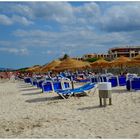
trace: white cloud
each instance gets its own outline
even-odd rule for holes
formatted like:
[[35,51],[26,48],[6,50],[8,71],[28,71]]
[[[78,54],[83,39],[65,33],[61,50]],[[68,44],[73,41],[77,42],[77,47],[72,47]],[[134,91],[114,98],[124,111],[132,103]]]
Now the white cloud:
[[73,7],[75,14],[77,18],[77,19],[83,23],[88,23],[86,22],[92,23],[96,22],[96,21],[100,14],[100,8],[95,2],[91,2],[89,3],[85,3],[84,5],[77,7]]
[[0,46],[5,46],[6,47],[11,45],[12,44],[8,41],[4,40],[0,40]]
[[53,52],[49,50],[48,49],[47,54],[52,54]]
[[47,55],[45,54],[50,55],[51,55],[55,52],[48,50],[46,51],[42,51],[42,54]]
[[132,3],[134,2],[127,3],[123,3],[123,1],[121,5],[114,5],[109,8],[105,11],[103,17],[101,14],[100,23],[101,23],[100,25],[102,29],[109,31],[117,31],[115,32],[123,31],[140,30],[140,3]]
[[6,52],[18,55],[27,55],[29,53],[27,49],[23,48],[17,49],[19,48],[0,48],[0,52]]
[[34,3],[30,5],[32,7],[29,7],[33,10],[33,14],[35,18],[42,18],[46,20],[53,20],[61,23],[69,21],[69,19],[73,18],[73,11],[72,7],[69,3],[65,2],[47,2],[43,3],[39,2],[40,3]]
[[67,53],[72,56],[80,55],[93,52],[96,53],[106,53],[109,48],[121,46],[135,45],[139,45],[140,43],[139,36],[140,38],[140,31],[126,32],[110,32],[103,34],[105,33],[97,33],[93,31],[84,29],[80,31],[78,28],[78,31],[69,30],[62,32],[49,32],[41,30],[31,30],[25,31],[27,30],[21,30],[15,31],[14,36],[17,32],[17,37],[20,33],[22,34],[19,38],[18,36],[16,41],[7,41],[7,43],[6,43],[2,41],[1,40],[0,45],[6,46],[6,48],[10,48],[12,46],[16,46],[17,50],[5,50],[12,52],[16,54],[20,53],[22,48],[28,48],[32,54],[38,54],[38,56],[42,54],[47,56],[48,55],[52,55],[56,57],[59,57],[63,52]]
[[17,15],[23,16],[28,18],[31,19],[33,18],[33,11],[31,7],[30,9],[30,5],[29,7],[28,3],[24,2],[22,3],[17,3],[19,4],[15,3],[9,4],[10,11],[14,13],[17,13]]
[[[94,2],[86,3],[77,7],[72,6],[69,2],[24,2],[22,3],[7,3],[0,5],[1,12],[4,14],[13,15],[23,17],[31,21],[34,21],[40,19],[44,20],[44,22],[51,21],[49,20],[57,22],[61,24],[85,24],[89,22],[95,22],[98,17],[100,10],[99,6],[95,3]],[[4,10],[7,9],[8,9],[8,11]],[[3,8],[4,6],[5,8],[5,9]]]
[[13,15],[11,19],[13,22],[14,23],[18,23],[24,25],[28,25],[33,24],[33,22],[29,20],[25,17],[17,16],[18,15]]
[[[110,48],[116,46],[125,46],[133,44],[134,45],[140,44],[139,38],[140,31],[136,31],[133,29],[139,27],[139,5],[133,4],[132,5],[128,3],[123,5],[120,4],[115,6],[113,4],[107,8],[105,8],[104,13],[101,10],[100,5],[93,2],[85,3],[81,5],[74,7],[70,3],[66,2],[37,2],[33,3],[20,3],[17,7],[13,8],[16,12],[10,17],[14,23],[19,23],[20,21],[26,25],[31,24],[39,19],[43,24],[48,25],[55,29],[55,24],[47,24],[48,20],[54,21],[60,23],[56,30],[54,29],[47,31],[46,28],[40,27],[42,24],[39,24],[35,27],[39,27],[31,30],[21,29],[16,30],[13,34],[17,41],[9,41],[11,46],[17,46],[17,48],[24,48],[24,47],[29,49],[33,52],[38,50],[38,53],[42,53],[43,50],[45,54],[49,54],[53,53],[54,54],[59,55],[65,52],[72,54],[82,54],[90,52],[105,52]],[[97,30],[102,27],[104,32]],[[128,28],[129,26],[129,32],[125,32]],[[122,32],[118,32],[123,30],[121,29],[125,30]],[[108,31],[114,31],[112,32],[105,32]],[[18,15],[15,15],[17,11]],[[131,20],[135,19],[134,22]],[[133,32],[130,30],[134,30]]]
[[[37,20],[41,20],[46,24],[50,21],[57,22],[63,29],[63,26],[67,26],[72,28],[75,29],[75,27],[79,26],[84,28],[88,27],[89,28],[97,29],[97,27],[105,31],[127,31],[140,29],[140,3],[138,2],[102,2],[102,4],[91,2],[84,3],[78,6],[74,6],[72,5],[68,2],[22,2],[20,3],[2,3],[0,6],[1,13],[0,18],[0,22],[1,24],[10,25],[15,23],[19,23],[25,25],[29,25],[33,23],[34,22],[35,24]],[[104,7],[103,9],[101,8]]]
[[91,30],[84,29],[70,30],[72,29],[64,31],[58,32],[54,32],[39,30],[27,30],[29,31],[23,30],[18,30],[14,32],[14,35],[18,36],[20,35],[18,44],[21,44],[21,47],[25,47],[36,48],[41,49],[48,50],[54,53],[56,52],[60,54],[63,52],[66,52],[73,55],[73,54],[77,54],[79,53],[83,54],[89,52],[97,52],[95,53],[107,51],[110,48],[116,46],[124,46],[131,45],[133,41],[133,45],[137,45],[140,44],[139,38],[138,34],[140,34],[140,31],[134,32],[118,32],[98,33]]
[[44,37],[48,35],[50,36],[52,32],[48,32],[40,30],[30,30],[26,31],[26,30],[19,29],[15,31],[14,30],[13,34],[18,37]]
[[29,20],[25,17],[17,16],[18,15],[13,15],[10,17],[9,17],[5,15],[2,15],[1,13],[0,18],[0,24],[7,25],[11,25],[15,23],[18,23],[24,25],[28,25],[33,24],[33,22]]
[[11,19],[5,15],[1,14],[0,17],[0,24],[7,25],[11,25],[13,23]]
[[[1,12],[6,15],[6,14],[11,15],[15,14],[13,15],[24,17],[28,19],[33,20],[42,19],[47,21],[49,20],[53,20],[57,22],[63,23],[64,22],[70,21],[71,18],[73,18],[73,10],[71,4],[70,4],[67,2],[24,2],[22,3],[4,3],[1,5],[0,6]],[[7,10],[8,8],[8,12]],[[6,8],[3,8],[4,7]]]

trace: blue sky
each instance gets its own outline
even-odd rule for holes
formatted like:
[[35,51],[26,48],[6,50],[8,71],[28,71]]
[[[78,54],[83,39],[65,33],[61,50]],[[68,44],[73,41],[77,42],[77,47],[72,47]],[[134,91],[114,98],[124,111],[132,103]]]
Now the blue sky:
[[91,2],[0,2],[0,67],[18,68],[32,66],[36,64],[42,65],[47,63],[62,56],[66,53],[73,57],[81,56],[87,53],[107,53],[109,48],[116,47],[140,45],[140,2],[96,2]]

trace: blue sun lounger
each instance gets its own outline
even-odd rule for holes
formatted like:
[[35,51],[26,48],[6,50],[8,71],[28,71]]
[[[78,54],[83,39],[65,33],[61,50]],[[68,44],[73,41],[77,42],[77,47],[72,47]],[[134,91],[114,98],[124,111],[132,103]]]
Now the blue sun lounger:
[[31,83],[31,78],[30,77],[26,77],[25,79],[24,77],[24,82],[27,83]]
[[71,82],[67,80],[55,81],[48,80],[43,83],[42,84],[42,91],[45,92],[53,92],[54,91],[55,92],[60,90],[71,89]]
[[39,80],[41,81],[37,81],[37,87],[41,89],[42,89],[42,83],[45,81],[43,80]]
[[126,86],[126,76],[118,76],[119,86]]
[[87,95],[87,93],[93,89],[93,87],[94,89],[96,84],[94,83],[89,83],[85,84],[85,85],[74,89],[64,90],[58,90],[56,93],[60,96],[65,99],[69,97],[70,96],[75,95],[73,96],[78,95]]
[[127,80],[127,82],[126,86],[127,90],[131,91],[132,90],[137,91],[135,90],[140,90],[140,78],[135,78]]

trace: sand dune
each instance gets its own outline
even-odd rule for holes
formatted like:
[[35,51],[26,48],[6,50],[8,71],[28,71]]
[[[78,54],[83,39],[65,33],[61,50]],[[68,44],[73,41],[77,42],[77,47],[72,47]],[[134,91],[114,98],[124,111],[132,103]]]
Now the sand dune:
[[126,92],[125,87],[113,88],[113,95],[112,99],[113,105],[105,107],[99,107],[98,92],[93,95],[77,98],[79,97],[72,97],[66,100],[60,98],[54,93],[41,93],[41,90],[31,86],[27,85],[22,82],[12,82],[9,81],[5,82],[0,82],[0,138],[140,138],[140,92]]

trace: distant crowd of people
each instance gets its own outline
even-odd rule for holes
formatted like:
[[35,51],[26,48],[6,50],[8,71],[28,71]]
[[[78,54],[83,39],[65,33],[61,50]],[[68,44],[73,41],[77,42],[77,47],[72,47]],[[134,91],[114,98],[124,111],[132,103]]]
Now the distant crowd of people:
[[0,72],[0,79],[10,79],[10,78],[13,74],[13,72]]
[[[85,79],[89,76],[100,75],[100,73],[94,72],[80,71],[82,72],[61,72],[58,74],[51,72],[45,73],[41,73],[37,74],[30,72],[0,72],[0,79],[12,79],[10,78],[15,79],[24,79],[26,77],[35,77],[46,78],[50,78],[57,77],[57,75],[60,75],[66,77],[74,75],[76,75],[77,79]],[[126,77],[127,73],[128,72],[122,72],[124,73],[120,73],[120,75],[125,75]]]

